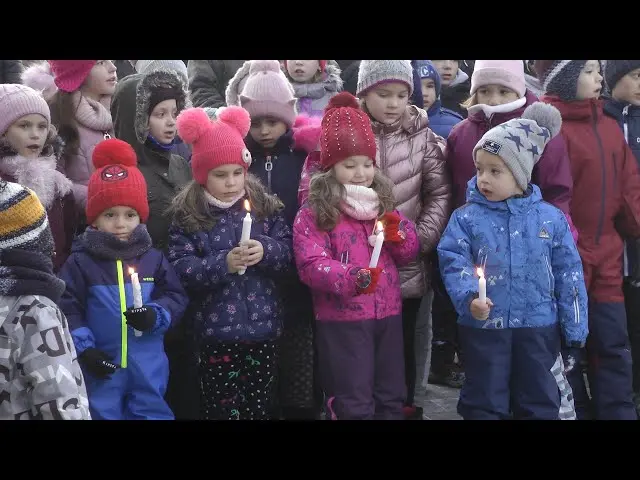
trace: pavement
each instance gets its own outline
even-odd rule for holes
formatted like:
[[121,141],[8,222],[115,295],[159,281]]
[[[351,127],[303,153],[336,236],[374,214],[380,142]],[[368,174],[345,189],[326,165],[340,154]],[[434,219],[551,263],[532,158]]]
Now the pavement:
[[445,386],[429,384],[426,390],[423,388],[418,387],[415,400],[416,404],[423,407],[423,416],[424,420],[463,420],[457,413],[456,409],[460,391],[459,389],[452,388]]

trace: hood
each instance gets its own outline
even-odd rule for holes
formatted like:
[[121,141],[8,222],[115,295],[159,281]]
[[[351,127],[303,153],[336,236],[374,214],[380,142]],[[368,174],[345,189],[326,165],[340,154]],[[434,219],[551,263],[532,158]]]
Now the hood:
[[249,75],[251,63],[251,60],[246,60],[243,64],[237,71],[233,77],[231,78],[225,91],[225,100],[227,106],[240,106],[240,101],[239,96]]
[[541,100],[554,106],[559,110],[563,120],[585,121],[593,118],[595,110],[595,119],[603,114],[603,100],[594,98],[567,102],[554,95],[546,95],[540,98]]
[[449,88],[457,85],[462,84],[468,80],[469,80],[469,75],[461,69],[459,68],[455,78],[454,79],[449,86]]
[[54,77],[52,73],[48,62],[44,61],[44,62],[35,63],[23,71],[21,78],[23,84],[32,88],[37,91],[41,92],[46,101],[49,102],[58,89],[54,82]]
[[527,191],[528,195],[524,196],[512,197],[504,201],[498,202],[489,201],[481,194],[477,188],[477,178],[475,175],[467,184],[467,188],[466,199],[468,203],[475,203],[483,205],[493,210],[507,210],[513,213],[525,213],[531,209],[534,205],[542,200],[541,192],[538,186],[530,183]]
[[542,85],[538,78],[534,76],[529,74],[525,74],[525,82],[527,90],[531,91],[537,96],[543,95],[544,91]]

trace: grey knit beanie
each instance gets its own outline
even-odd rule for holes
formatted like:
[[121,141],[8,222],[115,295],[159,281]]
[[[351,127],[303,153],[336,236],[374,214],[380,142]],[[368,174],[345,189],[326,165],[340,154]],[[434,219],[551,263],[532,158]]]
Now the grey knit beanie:
[[[577,99],[577,93],[578,79],[584,67],[588,60],[535,60],[534,67],[545,93],[555,94],[561,99],[565,101],[572,101]],[[599,60],[602,72],[602,64]]]
[[188,80],[187,67],[183,60],[138,60],[135,65],[135,69],[138,73],[145,74],[158,70],[168,70],[177,72],[187,84]]
[[604,74],[607,86],[612,90],[614,89],[619,80],[633,70],[640,68],[640,60],[607,60]]
[[371,88],[381,83],[398,81],[406,84],[409,89],[409,97],[413,92],[413,71],[410,60],[362,60],[359,67],[356,96],[361,97]]
[[474,162],[477,150],[481,149],[498,156],[502,159],[513,174],[517,183],[522,190],[526,191],[531,178],[532,169],[539,159],[549,141],[560,132],[562,121],[559,111],[552,105],[540,102],[535,102],[525,109],[521,118],[512,119],[489,130],[476,145],[473,151]]

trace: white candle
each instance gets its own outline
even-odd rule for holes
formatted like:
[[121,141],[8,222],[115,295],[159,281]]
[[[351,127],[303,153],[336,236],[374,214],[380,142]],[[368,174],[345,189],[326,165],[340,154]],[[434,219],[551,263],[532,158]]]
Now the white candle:
[[[138,273],[133,270],[130,266],[129,271],[131,277],[131,281],[133,293],[133,303],[134,308],[140,308],[143,306],[142,297],[141,287],[138,276]],[[134,333],[136,337],[143,335],[141,331],[134,329]]]
[[[246,215],[243,220],[243,226],[242,230],[240,243],[247,242],[250,238],[252,223],[252,219],[250,213],[250,205],[249,201],[245,199],[244,206],[247,211]],[[246,268],[243,268],[238,271],[238,275],[244,275]]]
[[484,273],[482,268],[478,267],[477,271],[479,278],[479,300],[486,303],[486,280],[484,276]]
[[383,227],[381,222],[377,222],[377,232],[376,239],[369,266],[369,268],[373,268],[377,267],[381,250],[384,240],[384,232]]

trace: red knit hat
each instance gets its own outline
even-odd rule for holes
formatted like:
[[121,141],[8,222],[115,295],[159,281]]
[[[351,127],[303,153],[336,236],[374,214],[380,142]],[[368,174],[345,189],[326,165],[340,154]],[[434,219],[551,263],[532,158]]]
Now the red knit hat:
[[375,164],[377,150],[374,136],[369,118],[365,112],[360,108],[357,99],[348,92],[341,92],[329,101],[322,119],[322,131],[320,141],[321,167],[325,172],[338,162],[352,156],[363,155],[373,160]]
[[[320,71],[324,73],[326,68],[327,62],[327,60],[318,60],[319,64]],[[284,60],[284,65],[286,70],[287,69],[288,71],[288,67],[287,64],[288,60]]]
[[177,120],[177,129],[179,137],[187,143],[192,145],[191,167],[194,179],[201,185],[206,185],[209,171],[222,165],[237,164],[247,170],[251,163],[251,154],[245,145],[244,140],[249,131],[251,122],[249,114],[244,108],[236,106],[222,107],[217,112],[217,119],[212,121],[203,108],[189,108],[179,114]]
[[97,60],[48,60],[52,72],[54,76],[55,85],[63,92],[71,93],[79,89],[82,84],[88,76],[92,68],[96,64]]
[[95,169],[89,180],[86,210],[87,223],[91,225],[102,212],[114,206],[127,206],[136,210],[143,224],[147,221],[149,214],[149,209],[147,197],[147,185],[144,177],[136,166],[137,158],[134,149],[126,142],[116,139],[107,139],[97,144],[93,152],[92,158]]

